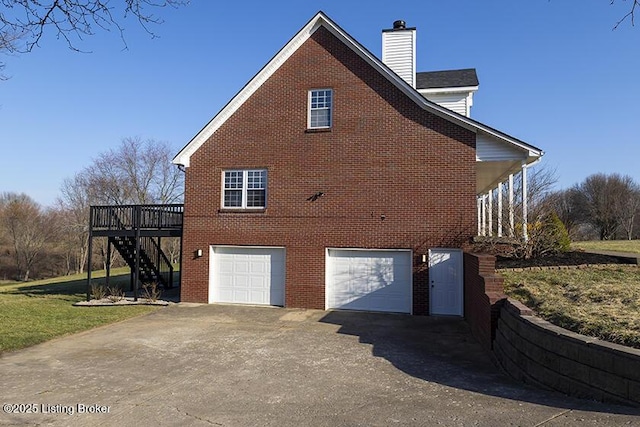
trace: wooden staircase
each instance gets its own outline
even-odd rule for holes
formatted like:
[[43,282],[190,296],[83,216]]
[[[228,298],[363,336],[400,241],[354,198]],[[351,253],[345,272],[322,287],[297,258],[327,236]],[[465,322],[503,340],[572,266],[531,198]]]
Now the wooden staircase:
[[[143,283],[156,283],[166,289],[174,287],[169,273],[172,269],[171,263],[166,255],[158,245],[155,239],[151,237],[141,237],[139,264],[138,273],[139,281]],[[113,236],[108,239],[131,269],[135,271],[136,265],[136,244],[135,237],[129,236]]]
[[[173,287],[173,266],[161,247],[162,237],[182,237],[183,212],[184,206],[180,204],[167,204],[163,205],[132,205],[90,206],[89,257],[88,263],[91,267],[92,242],[94,237],[108,237],[107,259],[109,259],[112,244],[131,269],[132,289],[136,300],[138,296],[138,290],[141,285],[148,283],[154,283],[165,288]],[[87,299],[90,299],[91,271],[90,267],[87,272]],[[109,277],[109,268],[107,268],[107,282]]]

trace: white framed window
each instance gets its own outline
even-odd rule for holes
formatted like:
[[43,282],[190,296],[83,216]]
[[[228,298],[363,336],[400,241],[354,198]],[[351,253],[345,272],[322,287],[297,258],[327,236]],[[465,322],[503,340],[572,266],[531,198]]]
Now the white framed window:
[[308,98],[308,129],[324,129],[332,127],[332,117],[333,91],[330,89],[315,89],[309,91]]
[[266,206],[266,197],[267,171],[263,169],[257,169],[255,170],[229,170],[223,171],[223,184],[222,207],[233,209],[264,209]]

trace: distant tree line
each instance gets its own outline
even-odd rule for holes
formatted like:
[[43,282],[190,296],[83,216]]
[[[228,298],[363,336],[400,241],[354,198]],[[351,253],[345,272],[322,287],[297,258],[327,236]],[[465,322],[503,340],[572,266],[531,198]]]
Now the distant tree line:
[[[521,186],[521,175],[515,176],[514,203],[515,230],[510,230],[507,220],[510,214],[508,204],[502,203],[503,236],[514,238],[506,245],[504,239],[497,238],[498,198],[497,192],[492,193],[492,233],[488,239],[481,239],[476,246],[476,250],[518,258],[528,258],[541,257],[568,250],[571,241],[640,239],[640,185],[627,175],[597,173],[589,176],[581,182],[567,189],[554,191],[557,180],[555,171],[543,166],[534,168],[529,171],[527,179],[527,230],[528,240],[523,239],[523,204]],[[502,199],[507,201],[508,189],[503,185]]]
[[551,193],[547,197],[548,204],[555,212],[563,223],[573,240],[603,240],[636,239],[640,237],[640,185],[627,175],[598,173],[589,176],[582,182],[568,189]]
[[[87,167],[63,182],[60,195],[52,207],[42,207],[28,195],[8,192],[0,194],[0,280],[23,280],[85,272],[88,256],[89,206],[94,205],[109,205],[171,203],[181,203],[183,199],[184,174],[171,163],[172,150],[167,143],[136,138],[125,138],[118,147],[101,154]],[[628,175],[596,173],[568,189],[553,191],[557,179],[555,171],[539,166],[528,173],[528,213],[527,228],[529,240],[513,247],[512,256],[527,258],[541,256],[568,249],[569,240],[589,240],[640,239],[640,186]],[[521,182],[516,176],[515,220],[516,228],[513,232],[517,240],[522,234],[522,193],[518,187]],[[106,267],[106,240],[96,239],[94,243],[94,267]],[[179,261],[179,239],[163,239],[163,249],[175,264]],[[504,235],[510,234],[507,228],[508,207],[503,203]],[[111,258],[112,267],[124,264],[117,255]],[[493,218],[498,218],[497,203],[493,201]]]
[[[25,280],[85,272],[88,256],[89,206],[94,205],[155,204],[182,203],[184,178],[182,172],[171,163],[172,150],[167,143],[136,138],[125,138],[117,148],[101,154],[87,167],[63,182],[60,195],[52,207],[43,207],[26,194],[7,192],[0,194],[0,280]],[[106,239],[95,239],[93,258],[97,264],[106,267]],[[179,259],[179,239],[163,239],[163,249],[175,264]],[[123,261],[114,255],[111,260],[113,266],[122,265]]]

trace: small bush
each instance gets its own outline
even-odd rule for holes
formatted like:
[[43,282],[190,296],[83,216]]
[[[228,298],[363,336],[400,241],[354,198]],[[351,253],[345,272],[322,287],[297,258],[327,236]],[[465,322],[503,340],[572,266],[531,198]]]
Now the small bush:
[[113,303],[123,300],[125,298],[125,294],[123,290],[121,288],[114,286],[115,287],[111,287],[107,288],[107,298]]
[[[536,222],[528,223],[527,227],[528,241],[522,239],[512,246],[513,250],[510,256],[514,258],[523,259],[539,258],[556,255],[562,252],[566,252],[570,250],[570,238],[565,226],[555,213],[551,213],[546,215]],[[517,235],[522,234],[522,226],[516,226]]]
[[143,298],[147,300],[152,302],[156,302],[161,296],[162,292],[157,283],[155,282],[151,282],[143,284]]
[[102,284],[91,284],[91,298],[96,300],[100,300],[105,298],[107,295],[107,291],[106,287]]
[[554,237],[555,243],[555,249],[559,252],[567,252],[570,250],[571,242],[568,231],[567,231],[566,227],[555,212],[553,212],[548,219],[547,226],[550,230],[550,234]]

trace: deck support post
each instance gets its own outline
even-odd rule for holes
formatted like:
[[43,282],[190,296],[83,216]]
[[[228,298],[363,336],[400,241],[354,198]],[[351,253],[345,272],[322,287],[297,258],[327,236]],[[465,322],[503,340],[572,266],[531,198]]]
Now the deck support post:
[[91,283],[92,263],[93,241],[93,213],[94,209],[93,206],[90,206],[90,219],[89,223],[88,244],[87,270],[87,301],[90,301],[91,297]]
[[107,237],[107,247],[106,262],[105,271],[106,269],[105,285],[108,289],[110,286],[110,281],[111,259],[111,239]]
[[[158,247],[157,255],[156,260],[156,267],[157,265],[159,270],[160,270],[161,252],[162,254],[161,245],[161,237],[158,237],[157,243]],[[161,276],[163,274],[161,270],[160,272]]]
[[141,214],[141,207],[139,206],[135,206],[134,215],[134,224],[133,224],[135,232],[135,267],[134,274],[133,287],[134,301],[138,300],[139,275],[140,267],[140,236]]

